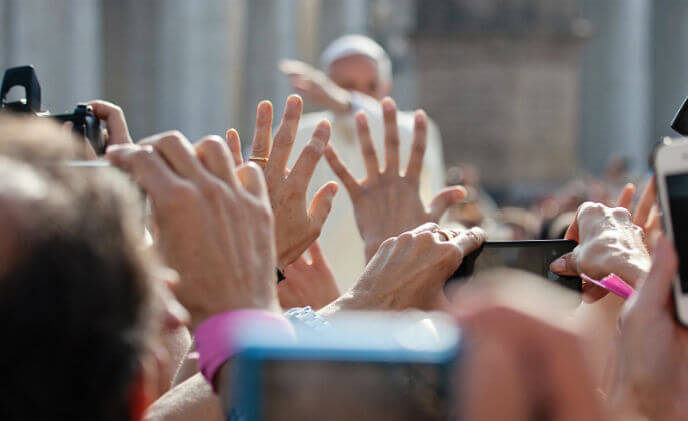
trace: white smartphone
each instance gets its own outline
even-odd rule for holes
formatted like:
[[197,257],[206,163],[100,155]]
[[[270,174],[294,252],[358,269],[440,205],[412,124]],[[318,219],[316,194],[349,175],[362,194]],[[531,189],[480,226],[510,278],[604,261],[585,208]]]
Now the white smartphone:
[[663,215],[665,229],[668,235],[673,241],[679,257],[679,273],[673,284],[673,290],[677,317],[683,325],[688,326],[688,138],[674,139],[667,139],[655,151],[654,165],[656,176],[657,191]]

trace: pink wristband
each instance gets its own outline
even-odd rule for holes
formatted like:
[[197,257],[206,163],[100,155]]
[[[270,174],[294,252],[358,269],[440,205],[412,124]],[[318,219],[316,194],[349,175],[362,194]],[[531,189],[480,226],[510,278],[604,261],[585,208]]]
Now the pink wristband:
[[581,274],[581,277],[584,281],[589,282],[615,294],[616,295],[624,299],[628,299],[633,294],[634,290],[632,287],[621,278],[612,273],[601,280],[596,280],[591,278],[584,274]]
[[244,309],[230,311],[216,315],[201,322],[198,326],[194,335],[199,356],[199,369],[208,382],[215,388],[213,381],[217,371],[223,364],[237,353],[237,342],[244,326],[250,324],[251,328],[267,335],[283,335],[294,336],[293,326],[282,316],[265,310]]

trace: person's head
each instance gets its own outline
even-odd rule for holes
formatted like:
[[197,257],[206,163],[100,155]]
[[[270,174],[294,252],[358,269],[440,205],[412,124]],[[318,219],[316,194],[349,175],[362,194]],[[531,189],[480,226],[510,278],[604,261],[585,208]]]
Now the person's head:
[[332,42],[324,51],[321,57],[321,64],[323,69],[336,84],[345,89],[359,92],[380,100],[391,93],[392,83],[392,77],[391,60],[382,47],[371,38],[360,35],[346,35]]
[[[54,164],[61,159],[71,157],[71,137],[56,126],[30,120],[6,120],[0,126],[0,223],[0,308],[5,344],[0,352],[1,394],[5,404],[0,406],[0,416],[3,420],[26,419],[76,419],[123,420],[139,418],[150,399],[157,369],[156,340],[165,316],[159,293],[153,281],[153,267],[141,248],[142,219],[136,202],[137,190],[122,174],[110,169],[69,169]],[[33,154],[28,153],[32,141],[23,142],[16,129],[23,125],[25,140],[43,133],[45,145],[63,145],[52,153],[37,146]]]

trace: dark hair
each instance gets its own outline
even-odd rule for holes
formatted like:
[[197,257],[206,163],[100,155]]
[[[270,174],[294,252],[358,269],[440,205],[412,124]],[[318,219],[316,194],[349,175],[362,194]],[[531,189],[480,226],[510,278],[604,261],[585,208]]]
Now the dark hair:
[[[24,164],[6,165],[17,161],[3,159],[0,184],[0,218],[11,234],[4,241],[10,257],[0,260],[8,263],[0,268],[0,317],[4,342],[0,354],[0,394],[4,402],[0,406],[0,419],[72,420],[89,419],[120,421],[130,419],[129,398],[132,384],[140,372],[139,362],[147,337],[150,303],[150,288],[148,272],[138,247],[142,229],[131,206],[136,191],[114,170],[83,172],[72,170],[52,177]],[[22,196],[22,177],[12,175],[31,172],[46,185],[40,198]]]

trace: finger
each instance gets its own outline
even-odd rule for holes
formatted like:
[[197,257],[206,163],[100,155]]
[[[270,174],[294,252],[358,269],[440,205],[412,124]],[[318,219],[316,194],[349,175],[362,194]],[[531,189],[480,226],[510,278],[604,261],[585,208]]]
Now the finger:
[[125,145],[114,145],[107,148],[106,157],[114,166],[121,168],[132,176],[139,186],[144,189],[155,203],[168,195],[170,187],[183,181],[174,172],[152,146],[144,146],[124,144]]
[[375,179],[379,174],[379,164],[377,154],[373,142],[367,116],[364,111],[361,111],[356,114],[355,119],[357,131],[357,136],[359,140],[362,155],[365,165],[368,179]]
[[303,253],[299,258],[286,267],[284,273],[285,271],[285,277],[289,278],[288,274],[292,271],[289,269],[296,269],[302,271],[308,270],[308,266],[311,264]]
[[209,136],[197,143],[195,147],[197,156],[208,171],[231,187],[236,189],[237,183],[233,159],[226,143],[216,136]]
[[299,121],[302,111],[303,101],[298,95],[291,95],[287,100],[284,114],[280,126],[277,131],[267,165],[266,170],[266,178],[269,180],[275,177],[283,178],[297,131]]
[[451,186],[453,187],[448,187],[439,192],[432,200],[430,206],[430,217],[432,221],[437,222],[439,221],[449,207],[463,200],[467,193],[464,187],[460,186]]
[[311,259],[313,265],[317,265],[319,264],[326,263],[326,259],[324,255],[321,247],[318,241],[316,240],[308,247],[308,253]]
[[439,230],[439,228],[438,224],[432,222],[428,222],[421,225],[417,227],[410,231],[410,232],[414,234],[418,234],[424,232],[435,232]]
[[585,281],[582,285],[582,300],[587,303],[592,304],[604,297],[610,292],[605,289],[591,283],[585,283]]
[[671,295],[672,287],[672,283],[677,273],[678,265],[678,259],[672,243],[666,236],[663,235],[658,238],[654,254],[653,264],[646,280],[638,290],[638,299],[637,304],[642,308],[649,310],[664,306]]
[[385,156],[386,158],[385,173],[397,175],[399,174],[399,137],[397,121],[397,110],[395,102],[390,98],[385,98],[382,102],[383,114],[385,130]]
[[656,192],[654,179],[654,175],[645,188],[633,213],[633,223],[641,227],[644,227],[649,218],[653,206],[656,200]]
[[267,188],[263,172],[254,162],[249,162],[244,164],[236,170],[237,177],[246,190],[251,194],[260,200],[269,207],[270,205]]
[[226,142],[229,148],[233,158],[235,166],[240,166],[243,162],[240,139],[238,132],[234,129],[231,129],[226,132]]
[[579,270],[577,252],[570,252],[553,261],[550,265],[550,271],[558,275],[563,276],[579,276]]
[[99,100],[93,100],[88,103],[92,108],[95,115],[101,120],[105,121],[109,134],[107,145],[124,144],[132,144],[123,110],[118,106],[110,102]]
[[[272,131],[273,109],[272,105],[270,101],[261,101],[257,107],[255,128],[252,146],[251,156],[263,158],[267,158],[270,155]],[[257,163],[263,168],[266,166],[262,163]]]
[[424,154],[425,154],[427,137],[427,116],[423,110],[417,110],[415,116],[414,133],[414,137],[409,160],[407,167],[405,176],[418,183],[422,169]]
[[652,206],[648,220],[643,228],[648,234],[661,229],[661,212],[656,204]]
[[632,183],[628,183],[623,188],[617,201],[617,207],[623,207],[630,211],[633,197],[636,189]]
[[461,251],[463,256],[467,255],[478,249],[487,239],[487,235],[485,231],[477,226],[468,230],[461,231],[457,236],[449,241],[458,246]]
[[168,131],[142,140],[137,144],[142,145],[151,145],[169,164],[176,173],[185,178],[193,180],[198,180],[204,170],[196,158],[194,149],[190,142],[178,131]]
[[327,161],[333,171],[342,182],[352,198],[356,194],[357,194],[360,187],[358,183],[346,166],[341,160],[333,145],[329,143],[325,149],[324,154]]
[[331,210],[334,197],[338,190],[338,185],[334,182],[329,182],[318,190],[318,191],[314,196],[308,211],[309,219],[312,225],[313,226],[319,229],[323,226]]
[[278,62],[278,69],[284,74],[289,76],[294,75],[302,75],[307,73],[313,70],[311,66],[304,62],[298,60],[288,59],[283,59]]
[[579,235],[580,237],[579,231],[578,218],[580,210],[580,206],[576,212],[574,219],[570,226],[568,227],[564,237],[564,239],[579,242]]
[[311,139],[302,151],[288,177],[289,183],[293,185],[297,190],[305,192],[312,177],[316,167],[322,156],[325,148],[329,140],[331,132],[331,127],[329,121],[323,120],[317,125],[315,130]]

